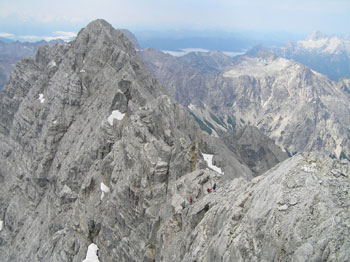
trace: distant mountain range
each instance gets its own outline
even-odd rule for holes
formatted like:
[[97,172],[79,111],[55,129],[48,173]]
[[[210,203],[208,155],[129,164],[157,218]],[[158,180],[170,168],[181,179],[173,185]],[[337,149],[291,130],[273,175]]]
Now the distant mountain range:
[[[211,51],[218,50],[224,52],[232,56],[241,54],[248,50],[250,54],[255,53],[260,50],[269,50],[277,55],[288,59],[292,59],[306,65],[319,72],[326,75],[333,80],[337,80],[343,77],[350,77],[350,36],[327,36],[317,31],[312,33],[307,39],[288,43],[283,45],[286,39],[294,40],[301,36],[297,35],[283,34],[273,34],[263,35],[251,32],[236,34],[224,32],[190,32],[184,31],[156,32],[146,31],[137,33],[137,40],[134,34],[127,30],[122,30],[132,41],[136,49],[151,48],[178,52],[183,54],[188,53],[188,48],[194,48]],[[31,43],[16,42],[7,38],[0,38],[0,90],[3,88],[15,63],[25,57],[33,57],[36,51],[38,46],[46,44],[51,45],[58,41],[43,41]],[[264,45],[253,47],[262,42]]]
[[165,38],[159,38],[145,39],[140,41],[140,45],[144,47],[149,47],[161,50],[173,50],[175,51],[190,47],[200,48],[210,50],[232,51],[236,52],[251,48],[256,42],[252,40],[246,40],[234,38],[229,38],[221,39],[223,38],[205,37],[192,37],[190,38],[175,39]]
[[246,50],[260,43],[269,46],[273,45],[280,46],[284,45],[285,42],[290,41],[296,41],[306,36],[302,35],[280,32],[271,33],[247,32],[235,32],[237,33],[214,30],[200,30],[196,31],[186,30],[171,30],[169,31],[142,31],[134,32],[142,48],[154,48],[160,50],[169,50],[176,51],[187,48],[200,48],[210,50],[216,50],[230,52],[241,52],[242,50]]
[[[80,31],[76,39],[65,45],[40,46],[34,58],[22,59],[16,66],[0,96],[0,244],[1,262],[26,261],[60,262],[139,261],[147,262],[262,261],[350,261],[350,220],[349,215],[350,199],[349,127],[350,104],[348,79],[338,83],[297,62],[262,51],[253,56],[243,56],[233,59],[218,52],[194,53],[178,58],[150,49],[136,51],[127,32],[115,29],[106,21],[99,19],[92,22]],[[156,80],[145,64],[152,70],[168,91]],[[290,157],[280,147],[299,154]],[[166,94],[171,93],[182,105]]]
[[[315,31],[304,40],[297,41],[296,43],[288,42],[284,47],[268,47],[267,49],[279,56],[297,61],[310,67],[316,71],[326,75],[333,80],[337,80],[343,77],[348,78],[350,77],[350,36],[345,36],[341,37],[337,36],[327,36],[318,31]],[[261,47],[256,49],[261,49]]]

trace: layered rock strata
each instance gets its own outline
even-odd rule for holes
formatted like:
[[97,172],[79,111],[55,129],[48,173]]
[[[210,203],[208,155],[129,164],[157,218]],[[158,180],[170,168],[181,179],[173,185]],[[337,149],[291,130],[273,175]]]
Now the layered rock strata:
[[[2,223],[0,235],[0,252],[3,261],[82,261],[85,257],[88,246],[93,243],[98,246],[100,261],[150,261],[154,259],[154,251],[161,245],[156,236],[162,223],[184,208],[190,195],[202,196],[206,188],[219,179],[237,177],[251,177],[251,170],[234,158],[234,154],[223,145],[205,136],[182,106],[172,101],[146,68],[123,32],[114,29],[104,20],[96,20],[80,31],[77,39],[65,45],[44,46],[39,49],[35,59],[25,59],[17,65],[6,87],[0,95],[1,104],[0,125],[0,182],[3,189],[0,193],[0,216]],[[182,195],[176,194],[170,184],[193,171],[204,177],[201,183],[202,189],[195,191],[195,185],[188,185],[189,189]],[[222,175],[208,169],[201,153],[215,154],[212,165],[219,165],[226,174]]]

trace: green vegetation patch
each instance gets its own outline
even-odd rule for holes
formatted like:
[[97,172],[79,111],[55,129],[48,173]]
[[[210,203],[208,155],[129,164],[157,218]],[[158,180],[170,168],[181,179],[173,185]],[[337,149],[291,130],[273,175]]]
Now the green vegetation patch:
[[233,131],[236,127],[236,123],[234,118],[234,120],[230,117],[232,116],[228,116],[227,118],[227,122],[230,126],[231,124],[231,128]]
[[198,124],[201,129],[202,130],[206,132],[210,135],[212,134],[212,129],[211,129],[200,120],[195,114],[190,111],[189,112]]
[[205,119],[204,120],[204,121],[208,126],[214,130],[216,130],[212,123],[211,123]]
[[226,124],[221,120],[223,119],[220,119],[214,115],[215,114],[210,113],[210,117],[218,124],[226,128],[227,127]]
[[342,151],[339,157],[340,160],[345,159],[346,159],[350,161],[350,158],[349,160],[348,155],[347,157],[343,151]]

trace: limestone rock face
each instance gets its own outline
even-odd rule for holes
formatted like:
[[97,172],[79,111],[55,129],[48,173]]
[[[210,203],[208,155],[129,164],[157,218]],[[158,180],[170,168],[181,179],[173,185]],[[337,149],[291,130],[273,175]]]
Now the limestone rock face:
[[[339,161],[315,155],[296,155],[256,178],[238,154],[226,147],[225,143],[201,131],[185,108],[172,100],[145,67],[127,37],[103,20],[96,20],[80,31],[77,39],[65,45],[40,48],[34,60],[26,58],[17,65],[9,83],[0,95],[0,236],[1,261],[40,261],[57,262],[66,261],[79,262],[98,257],[101,262],[128,261],[307,261],[349,261],[349,205],[350,171],[347,159]],[[247,129],[239,138],[242,143],[256,131]]]
[[[190,196],[200,199],[215,182],[229,180],[235,177],[253,177],[248,167],[240,163],[225,145],[202,132],[185,109],[167,96],[165,91],[146,69],[131,43],[122,31],[115,30],[105,20],[96,20],[80,31],[77,39],[65,45],[46,46],[39,48],[35,58],[22,60],[16,67],[7,86],[0,94],[0,184],[2,189],[0,193],[0,247],[1,261],[84,261],[89,245],[96,244],[100,261],[153,261],[162,243],[157,237],[160,227],[178,217],[188,204]],[[224,175],[214,172],[202,157],[202,153],[213,154],[213,164],[223,169]]]
[[171,96],[177,101],[187,107],[192,101],[203,101],[208,95],[208,86],[211,86],[214,82],[212,79],[213,73],[210,72],[204,73],[198,68],[192,66],[187,63],[185,63],[174,57],[157,50],[148,48],[143,50],[138,53],[143,60],[145,64],[168,91]]
[[227,132],[221,136],[221,138],[231,151],[235,152],[239,157],[253,172],[254,176],[260,175],[284,160],[288,158],[288,154],[280,149],[274,142],[274,141],[265,135],[255,127],[251,126],[246,126],[240,130],[236,133]]
[[235,179],[225,184],[219,184],[215,192],[207,195],[185,208],[180,216],[175,217],[168,223],[163,224],[157,236],[164,243],[161,249],[157,250],[156,261],[332,261],[348,261],[350,257],[349,251],[350,246],[349,229],[350,222],[349,213],[350,199],[349,194],[350,184],[349,161],[340,161],[313,155],[297,155],[279,164],[271,170],[249,182],[243,179]]
[[52,46],[58,43],[63,44],[63,40],[53,40],[48,42],[43,40],[38,42],[31,43],[25,42],[23,43],[18,41],[14,42],[4,42],[0,40],[0,92],[6,84],[17,62],[25,58],[30,57],[34,57],[39,47],[43,45],[48,45]]
[[192,67],[197,68],[201,70],[201,72],[207,73],[211,72],[218,73],[228,70],[234,65],[234,60],[230,57],[218,51],[212,51],[208,52],[191,52],[186,55],[178,57],[178,59],[185,64]]
[[[204,72],[200,70],[201,64],[195,62],[199,58],[193,59],[194,63],[183,62],[178,58],[168,56],[164,60],[160,51],[154,55],[155,51],[143,50],[141,55],[146,64],[160,81],[180,103],[188,107],[201,122],[203,129],[214,135],[219,135],[228,130],[237,129],[246,125],[256,126],[260,130],[275,141],[281,148],[285,148],[292,154],[299,152],[324,152],[338,158],[350,158],[350,138],[348,130],[350,123],[350,107],[349,84],[347,80],[335,82],[307,67],[294,61],[278,57],[269,52],[262,50],[258,51],[252,56],[243,56],[236,58],[234,64],[224,71],[214,72]],[[205,59],[209,63],[211,59]]]
[[237,98],[233,103],[232,107],[238,117],[253,122],[258,128],[291,153],[309,151],[325,152],[339,158],[344,154],[347,158],[350,154],[350,138],[347,130],[350,123],[349,112],[350,95],[340,89],[338,83],[331,81],[326,77],[305,66],[290,60],[274,56],[268,53],[261,53],[254,57],[242,57],[233,69],[224,73],[224,78],[233,86],[240,87],[233,89]]
[[136,50],[140,50],[141,48],[137,39],[133,33],[126,29],[121,29],[121,30],[128,38],[132,43],[134,47]]

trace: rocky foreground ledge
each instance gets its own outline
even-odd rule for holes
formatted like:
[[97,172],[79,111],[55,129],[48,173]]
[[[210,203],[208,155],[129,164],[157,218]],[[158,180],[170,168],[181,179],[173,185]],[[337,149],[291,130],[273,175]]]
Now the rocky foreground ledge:
[[[297,155],[285,161],[263,175],[253,179],[249,182],[243,179],[236,179],[225,185],[220,185],[217,191],[200,199],[193,205],[188,207],[182,214],[180,222],[181,226],[175,236],[164,242],[161,254],[164,254],[164,261],[348,261],[350,257],[350,218],[349,214],[350,198],[350,172],[348,160],[339,161],[328,158],[318,158],[314,155],[307,156]],[[161,235],[165,235],[169,230],[169,226],[164,225]]]

